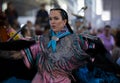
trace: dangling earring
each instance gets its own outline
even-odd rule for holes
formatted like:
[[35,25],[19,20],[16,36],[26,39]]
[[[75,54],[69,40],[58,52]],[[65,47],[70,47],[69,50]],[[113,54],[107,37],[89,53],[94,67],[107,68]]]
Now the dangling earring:
[[67,26],[65,24],[64,29],[67,29]]

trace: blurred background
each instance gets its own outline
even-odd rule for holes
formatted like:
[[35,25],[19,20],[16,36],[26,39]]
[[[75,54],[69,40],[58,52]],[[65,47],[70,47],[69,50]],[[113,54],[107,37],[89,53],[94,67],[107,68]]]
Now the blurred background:
[[16,10],[18,14],[18,19],[17,19],[20,24],[27,24],[25,23],[29,20],[33,23],[35,23],[37,12],[40,8],[40,4],[44,3],[46,4],[45,8],[48,12],[49,14],[49,10],[54,7],[60,7],[64,9],[68,12],[71,25],[74,26],[74,22],[76,19],[77,18],[81,17],[85,17],[84,22],[85,20],[84,25],[87,26],[91,26],[93,28],[99,28],[104,27],[104,25],[108,24],[112,26],[112,28],[118,28],[120,25],[120,0],[23,0],[0,0],[0,7],[4,12],[7,8],[7,3],[11,1]]
[[[120,33],[120,0],[0,0],[0,10],[1,10],[6,14],[8,22],[15,31],[19,31],[21,27],[22,28],[21,31],[22,37],[33,38],[37,40],[38,40],[38,35],[40,35],[46,33],[47,33],[50,28],[49,23],[49,10],[52,8],[62,8],[67,11],[67,12],[69,16],[69,22],[73,30],[78,33],[84,32],[89,33],[93,35],[98,36],[102,34],[107,34],[106,40],[108,39],[108,42],[106,43],[103,40],[103,44],[104,43],[108,45],[108,44],[112,47],[109,51],[111,54],[113,49],[113,47],[117,45],[115,45],[116,39],[118,44],[120,38],[116,38],[116,33]],[[29,72],[24,65],[21,60],[17,62],[13,60],[13,61],[9,60],[11,61],[6,62],[6,60],[1,59],[1,57],[7,58],[11,58],[10,55],[16,60],[20,59],[22,58],[19,52],[3,52],[0,50],[0,61],[2,69],[0,67],[0,81],[4,79],[8,73],[12,71],[16,74],[18,69],[20,72],[19,74],[22,76],[25,76],[25,78],[28,77],[23,74],[29,75]],[[4,29],[4,20],[4,15],[0,12],[0,30],[0,34],[2,34],[2,29]],[[17,70],[14,72],[13,68],[19,66]],[[110,42],[110,40],[109,40],[111,37],[109,37],[110,34],[110,36],[112,35],[113,37]],[[33,74],[30,76],[31,77],[26,79],[30,79],[33,78]],[[23,69],[24,70],[19,70],[19,67],[21,68],[25,68],[25,70]],[[23,71],[28,71],[28,74],[24,73],[25,72],[21,73]],[[0,39],[2,36],[4,39],[4,35],[0,35]],[[35,74],[34,70],[32,73]],[[11,31],[12,32],[16,33],[17,32]],[[12,69],[9,69],[10,71],[7,70],[10,68]],[[12,67],[11,66],[11,64],[13,64]],[[120,57],[119,53],[118,56]],[[6,63],[6,66],[2,66],[5,65]],[[109,48],[109,47],[110,46],[106,47]],[[6,72],[4,71],[8,71],[8,72]],[[119,64],[120,66],[120,61]]]

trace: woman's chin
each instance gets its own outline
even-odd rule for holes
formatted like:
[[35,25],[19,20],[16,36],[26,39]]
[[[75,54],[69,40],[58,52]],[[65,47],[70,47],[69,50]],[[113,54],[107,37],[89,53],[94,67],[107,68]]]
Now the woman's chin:
[[55,32],[57,32],[59,31],[55,29],[51,29]]

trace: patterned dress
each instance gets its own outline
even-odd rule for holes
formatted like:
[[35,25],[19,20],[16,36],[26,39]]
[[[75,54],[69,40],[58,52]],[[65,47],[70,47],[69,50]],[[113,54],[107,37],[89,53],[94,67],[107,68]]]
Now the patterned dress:
[[32,83],[71,83],[71,78],[73,78],[71,73],[73,69],[75,69],[82,66],[86,64],[90,56],[84,52],[84,50],[86,46],[82,44],[82,42],[79,37],[75,33],[68,35],[59,39],[59,41],[57,41],[56,50],[56,52],[53,52],[52,49],[47,47],[48,43],[51,39],[51,36],[49,34],[43,35],[39,37],[39,41],[34,45],[29,48],[24,49],[22,52],[22,55],[23,53],[25,63],[28,68],[33,67],[31,66],[36,65],[38,71],[36,75],[32,81]]

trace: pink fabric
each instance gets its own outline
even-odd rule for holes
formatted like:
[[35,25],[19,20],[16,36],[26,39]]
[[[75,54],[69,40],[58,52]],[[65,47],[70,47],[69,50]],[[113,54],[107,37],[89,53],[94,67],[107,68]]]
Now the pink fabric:
[[[46,72],[45,70],[44,72],[40,73],[41,72],[37,72],[37,73],[32,81],[32,83],[71,83],[71,81],[66,74],[65,76],[63,75],[61,75],[57,73],[55,76],[51,76],[51,74]],[[38,53],[40,50],[41,52],[41,50],[38,44],[40,43],[37,44],[30,47],[31,51],[32,49],[33,58],[35,59],[37,54],[35,53]],[[22,54],[24,58],[24,62],[27,67],[30,68],[31,66],[26,56],[26,55],[22,49]]]
[[42,72],[43,77],[40,76],[42,75],[38,72],[32,81],[32,83],[71,83],[71,81],[68,77],[57,74],[57,75],[53,77],[53,74],[51,77],[50,73],[48,73],[44,71],[45,72]]
[[[39,51],[41,51],[41,50],[38,44],[40,43],[38,41],[36,44],[30,47],[30,48],[32,51],[33,60],[34,59],[36,59],[36,56]],[[23,49],[21,52],[24,59],[24,62],[27,67],[30,68],[31,66],[25,53]]]
[[[52,56],[51,59],[51,60],[55,61],[55,63],[47,61],[49,60],[47,58],[46,60],[47,53],[45,56],[43,53],[44,49],[44,45],[48,46],[46,44],[47,43],[43,42],[39,42],[34,45],[30,47],[31,51],[31,53],[29,50],[29,52],[25,50],[26,53],[22,53],[24,57],[24,61],[27,67],[30,68],[31,66],[30,62],[31,64],[32,62],[30,60],[31,56],[35,60],[39,62],[37,63],[36,61],[36,65],[38,65],[38,71],[33,80],[32,79],[32,83],[71,83],[71,78],[70,80],[69,75],[71,75],[70,71],[76,68],[79,68],[77,67],[85,64],[86,64],[86,61],[83,61],[81,57],[81,59],[77,59],[77,56],[85,57],[85,58],[89,56],[83,51],[84,50],[78,49],[78,47],[73,44],[76,42],[77,37],[76,37],[73,39],[74,35],[71,36],[73,37],[67,36],[69,37],[64,40],[65,41],[66,41],[70,40],[68,43],[67,41],[67,46],[66,43],[63,43],[63,45],[66,45],[66,47],[61,48],[57,49],[60,50],[55,54],[51,52]],[[69,56],[64,57],[63,55],[65,55],[65,54]],[[27,58],[26,54],[29,55],[30,55],[30,56],[28,56]],[[46,37],[46,42],[48,42],[47,39]],[[69,51],[71,51],[70,55],[69,52]],[[69,71],[64,71],[64,70],[68,70]],[[50,57],[51,55],[47,56]],[[71,41],[71,40],[75,40],[73,41]],[[44,44],[41,43],[46,43]],[[42,45],[43,45],[43,49],[42,46]],[[69,59],[64,59],[67,58]],[[41,40],[42,41],[42,37]],[[61,41],[63,41],[62,39]],[[58,46],[60,46],[59,44]],[[87,47],[86,45],[85,47]],[[42,50],[40,49],[42,48]],[[67,54],[66,52],[67,50]],[[37,56],[37,60],[36,58]],[[74,53],[75,52],[77,53]],[[56,59],[58,60],[55,60]]]

